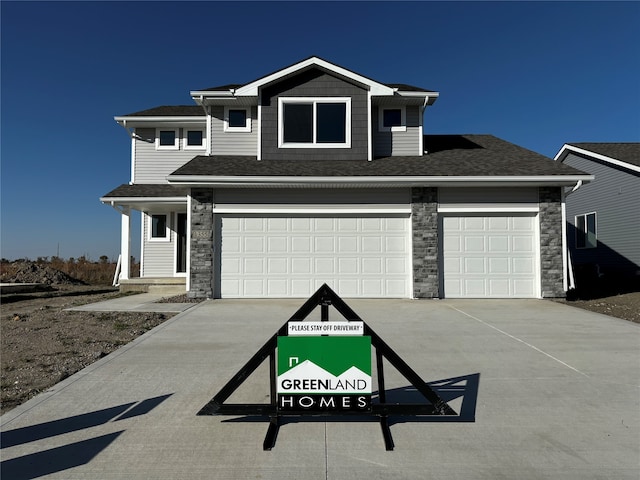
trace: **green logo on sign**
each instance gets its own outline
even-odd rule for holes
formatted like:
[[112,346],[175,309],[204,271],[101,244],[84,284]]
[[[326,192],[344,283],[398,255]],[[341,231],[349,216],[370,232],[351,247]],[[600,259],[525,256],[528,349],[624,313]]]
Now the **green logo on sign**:
[[371,338],[367,336],[316,336],[302,337],[280,336],[278,340],[278,350],[277,361],[279,408],[285,409],[334,410],[332,409],[365,410],[370,407],[371,387]]

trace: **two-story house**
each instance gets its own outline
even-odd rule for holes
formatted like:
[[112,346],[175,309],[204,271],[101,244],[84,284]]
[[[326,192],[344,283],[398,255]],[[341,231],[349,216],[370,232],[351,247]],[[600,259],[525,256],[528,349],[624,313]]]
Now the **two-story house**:
[[121,283],[181,280],[192,297],[307,297],[325,282],[343,297],[435,298],[440,297],[558,297],[566,292],[566,261],[563,214],[563,188],[593,179],[588,174],[490,135],[424,135],[423,112],[437,100],[439,93],[408,85],[381,83],[315,56],[250,82],[192,91],[193,106],[159,107],[114,118],[130,133],[132,154],[131,180],[100,199],[120,210],[122,217],[121,258],[129,258],[131,210],[142,211],[141,279],[130,279],[128,263],[122,266]]
[[[573,191],[567,198],[566,205],[568,228],[567,240],[573,262],[576,268],[577,288],[592,289],[606,284],[605,292],[615,287],[622,290],[640,288],[640,143],[575,143],[565,144],[554,158],[559,162],[595,175],[594,181]],[[594,283],[598,277],[603,281]]]

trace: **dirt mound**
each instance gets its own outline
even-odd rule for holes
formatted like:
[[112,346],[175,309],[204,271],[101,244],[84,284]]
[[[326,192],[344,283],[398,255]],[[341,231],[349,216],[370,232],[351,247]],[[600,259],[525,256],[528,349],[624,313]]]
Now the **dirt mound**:
[[12,275],[5,277],[3,275],[2,281],[8,283],[40,283],[50,285],[85,285],[83,281],[76,279],[61,271],[47,265],[43,265],[33,262],[23,262]]

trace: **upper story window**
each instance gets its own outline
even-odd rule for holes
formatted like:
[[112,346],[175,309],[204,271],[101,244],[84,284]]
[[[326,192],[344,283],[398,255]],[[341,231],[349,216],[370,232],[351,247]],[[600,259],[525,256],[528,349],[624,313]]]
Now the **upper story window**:
[[405,107],[393,108],[381,108],[379,110],[379,125],[378,130],[382,132],[402,131],[406,131],[406,111]]
[[168,215],[164,214],[153,214],[149,216],[149,240],[154,241],[169,241],[169,234]]
[[165,129],[157,128],[156,131],[156,149],[160,150],[162,149],[171,150],[175,150],[179,148],[178,140],[179,138],[178,129]]
[[284,148],[351,148],[351,99],[347,97],[319,97],[315,98],[299,97],[280,97],[278,105],[278,129],[279,147]]
[[224,132],[251,132],[251,123],[250,108],[234,108],[226,106],[224,110]]
[[184,149],[202,149],[205,147],[204,142],[204,130],[185,130],[185,138]]
[[576,248],[597,248],[596,212],[592,213],[575,216],[576,238]]

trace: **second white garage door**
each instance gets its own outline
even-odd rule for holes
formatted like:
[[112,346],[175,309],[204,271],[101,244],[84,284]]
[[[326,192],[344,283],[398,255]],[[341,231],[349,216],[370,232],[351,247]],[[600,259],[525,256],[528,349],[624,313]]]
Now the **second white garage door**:
[[447,215],[442,217],[444,269],[444,296],[450,298],[534,298],[538,296],[537,241],[536,214],[510,215],[496,215],[478,216]]
[[220,219],[221,257],[220,293],[223,298],[246,297],[309,297],[325,282],[342,297],[411,297],[411,262],[410,225],[408,215],[386,216],[262,216],[221,215]]

